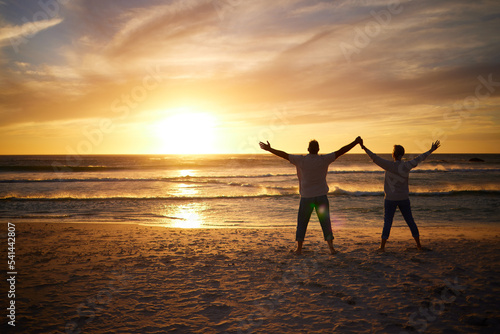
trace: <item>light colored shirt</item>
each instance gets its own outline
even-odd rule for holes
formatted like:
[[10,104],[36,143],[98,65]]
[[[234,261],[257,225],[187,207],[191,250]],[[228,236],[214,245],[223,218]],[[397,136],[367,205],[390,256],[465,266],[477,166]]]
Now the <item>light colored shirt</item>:
[[386,171],[385,173],[384,186],[385,199],[394,201],[405,200],[409,198],[409,187],[408,182],[410,170],[416,167],[419,163],[423,161],[431,154],[430,150],[422,154],[411,160],[402,162],[401,160],[395,161],[387,160],[380,157],[369,150],[370,149],[365,148],[366,152],[375,164],[376,164]]
[[302,197],[307,198],[325,195],[328,194],[329,188],[326,179],[329,164],[335,161],[336,157],[335,153],[332,153],[324,155],[313,154],[301,155],[289,155],[289,160],[296,168],[299,181],[299,192]]

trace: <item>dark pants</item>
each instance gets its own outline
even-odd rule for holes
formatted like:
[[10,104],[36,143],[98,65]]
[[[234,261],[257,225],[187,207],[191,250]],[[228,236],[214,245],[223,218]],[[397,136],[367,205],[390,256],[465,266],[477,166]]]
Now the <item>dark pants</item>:
[[313,210],[317,211],[316,212],[322,228],[325,240],[332,240],[334,239],[332,231],[329,210],[329,203],[327,195],[308,198],[301,198],[300,203],[297,222],[296,241],[304,241],[305,236],[308,224]]
[[386,198],[384,205],[385,210],[384,219],[384,225],[382,235],[382,239],[388,239],[392,225],[393,220],[395,212],[398,206],[406,222],[409,227],[414,238],[419,238],[419,231],[414,220],[412,215],[410,201],[409,199],[397,201],[387,200]]

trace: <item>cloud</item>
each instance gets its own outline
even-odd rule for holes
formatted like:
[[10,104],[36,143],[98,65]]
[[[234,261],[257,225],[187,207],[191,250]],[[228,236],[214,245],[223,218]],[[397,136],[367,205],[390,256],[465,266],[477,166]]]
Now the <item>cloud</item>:
[[199,3],[184,2],[184,6],[180,6],[181,3],[176,3],[176,5],[164,6],[147,11],[145,16],[138,13],[139,19],[130,19],[113,40],[108,50],[109,57],[120,57],[131,53],[141,54],[146,50],[150,50],[154,48],[164,51],[168,44],[179,42],[205,30],[207,27],[216,22],[216,14],[211,2]]
[[[317,1],[283,0],[274,2],[213,0],[157,2],[87,1],[74,1],[61,12],[62,18],[40,22],[36,27],[7,25],[0,28],[0,44],[6,49],[12,38],[24,37],[29,30],[36,31],[20,53],[4,52],[0,95],[1,125],[32,122],[66,122],[75,119],[114,117],[110,105],[141,83],[149,68],[159,66],[162,82],[124,121],[132,122],[137,115],[200,101],[216,106],[216,111],[237,123],[259,126],[275,109],[287,106],[290,125],[316,125],[347,121],[361,117],[367,125],[384,131],[409,125],[421,128],[442,120],[443,111],[475,94],[479,76],[486,77],[491,74],[495,82],[500,82],[500,38],[497,32],[500,9],[499,1],[401,1],[397,11],[391,13],[388,6],[392,1]],[[474,125],[490,118],[500,102],[497,88],[474,112]],[[340,46],[343,42],[357,49],[348,59]],[[250,120],[248,112],[256,116]],[[52,27],[47,33],[37,34]]]
[[0,28],[0,47],[11,45],[17,53],[19,50],[19,46],[23,44],[27,43],[28,39],[32,38],[38,33],[49,28],[59,24],[64,20],[60,18],[53,18],[53,19],[37,21],[33,22],[27,22],[22,25],[6,25]]

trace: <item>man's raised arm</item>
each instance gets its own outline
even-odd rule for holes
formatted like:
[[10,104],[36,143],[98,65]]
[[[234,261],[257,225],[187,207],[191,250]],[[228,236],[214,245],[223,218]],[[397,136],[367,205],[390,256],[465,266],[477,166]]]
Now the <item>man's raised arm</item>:
[[362,142],[361,137],[358,136],[353,142],[343,147],[337,151],[335,153],[335,157],[337,158],[351,150],[351,149],[359,143],[361,144]]
[[271,146],[267,140],[267,144],[262,142],[259,143],[261,149],[265,150],[271,153],[284,159],[289,160],[289,154],[283,151],[277,150],[271,147]]

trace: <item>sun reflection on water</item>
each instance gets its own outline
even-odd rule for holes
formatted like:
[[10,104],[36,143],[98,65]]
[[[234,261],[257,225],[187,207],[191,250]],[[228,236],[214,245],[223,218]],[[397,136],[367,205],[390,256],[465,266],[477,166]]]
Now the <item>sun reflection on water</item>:
[[184,205],[180,205],[176,207],[176,211],[170,215],[173,219],[169,222],[169,226],[176,228],[200,228],[204,225],[203,218],[201,213],[203,208],[197,205],[193,204],[188,204]]
[[184,228],[200,228],[202,224],[202,222],[199,215],[195,212],[191,211],[187,212],[179,214],[180,218],[182,219],[173,224],[173,227]]
[[[199,228],[205,225],[203,220],[202,212],[206,209],[205,206],[195,203],[189,203],[172,206],[170,207],[163,213],[167,218],[166,222],[167,226],[177,228]],[[196,175],[196,170],[186,169],[184,170],[177,170],[178,177],[187,178],[184,180],[180,180],[180,182],[175,184],[174,188],[169,189],[169,195],[181,199],[189,199],[199,194],[199,186],[190,182],[189,178]]]
[[178,185],[177,186],[177,190],[176,188],[177,196],[182,197],[191,197],[197,194],[198,194],[198,190],[196,186],[192,184],[186,184],[182,183]]

